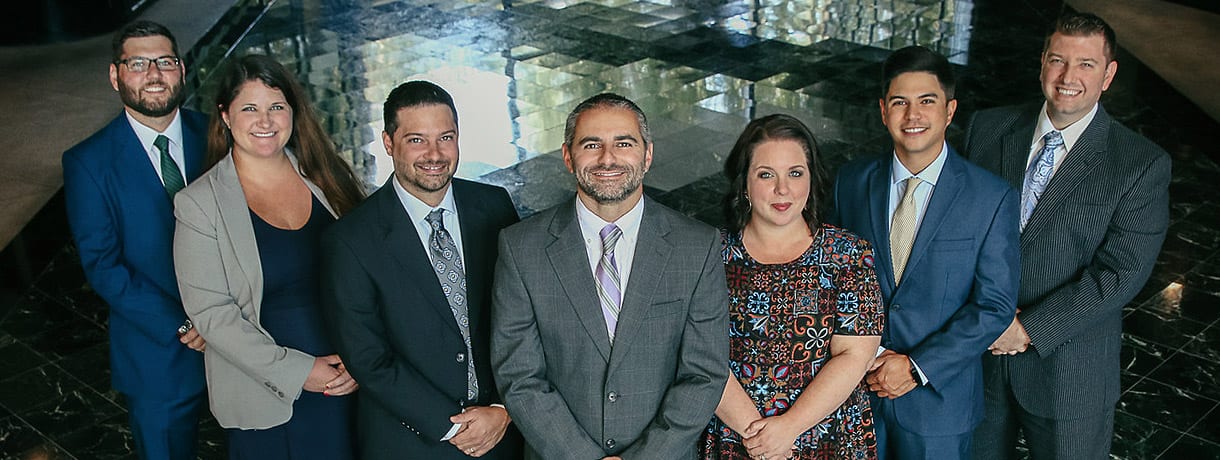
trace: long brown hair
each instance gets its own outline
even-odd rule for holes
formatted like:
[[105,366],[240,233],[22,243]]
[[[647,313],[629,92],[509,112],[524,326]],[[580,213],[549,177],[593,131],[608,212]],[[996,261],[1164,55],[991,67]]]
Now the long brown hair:
[[278,62],[270,57],[262,55],[248,55],[231,63],[221,76],[215,102],[216,111],[210,121],[205,169],[209,169],[229,153],[233,146],[232,135],[220,115],[227,111],[244,83],[257,80],[268,86],[281,91],[293,112],[293,131],[287,145],[296,157],[303,176],[309,179],[319,187],[336,213],[341,216],[360,203],[364,195],[363,191],[349,165],[338,156],[335,146],[323,130],[304,90],[294,77]]

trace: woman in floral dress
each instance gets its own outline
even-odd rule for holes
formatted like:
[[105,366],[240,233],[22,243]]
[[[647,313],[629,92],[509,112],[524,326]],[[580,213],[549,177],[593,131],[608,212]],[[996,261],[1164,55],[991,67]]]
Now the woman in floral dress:
[[884,319],[870,244],[847,231],[820,222],[817,210],[822,201],[825,177],[812,134],[799,120],[785,115],[771,115],[751,122],[738,139],[724,167],[731,186],[724,202],[728,221],[723,253],[730,299],[730,376],[715,415],[699,443],[703,458],[714,459],[876,459],[876,443],[866,388],[861,381],[879,345]]

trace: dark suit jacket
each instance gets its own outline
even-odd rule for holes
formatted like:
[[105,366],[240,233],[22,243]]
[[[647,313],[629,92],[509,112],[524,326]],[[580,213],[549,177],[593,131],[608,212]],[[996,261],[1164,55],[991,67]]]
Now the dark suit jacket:
[[[988,379],[998,378],[1006,365],[1016,399],[1026,411],[1048,418],[1073,418],[1112,407],[1120,397],[1119,360],[1123,308],[1144,285],[1152,269],[1168,226],[1168,188],[1172,160],[1161,148],[1117,123],[1101,108],[1053,176],[1021,235],[1022,266],[1018,316],[1032,340],[1033,350],[1014,356],[985,357]],[[1040,104],[1017,107],[1007,107],[982,111],[973,116],[967,135],[967,150],[970,160],[1004,177],[1013,187],[1021,188]]]
[[1015,311],[1019,266],[1018,247],[1018,194],[1001,179],[967,162],[950,149],[916,236],[901,284],[895,286],[888,226],[888,209],[892,156],[888,154],[848,164],[836,175],[832,220],[873,243],[878,279],[887,309],[887,322],[881,346],[911,356],[929,380],[929,385],[921,386],[894,400],[880,399],[879,404],[892,411],[898,423],[909,432],[934,436],[954,435],[969,432],[982,420],[982,373],[980,356],[1011,322]]
[[[112,386],[122,393],[160,399],[174,399],[202,392],[204,385],[202,353],[189,349],[178,341],[176,330],[186,319],[175,278],[172,251],[174,224],[172,202],[125,115],[120,114],[107,126],[67,151],[63,156],[64,190],[68,218],[86,276],[91,286],[110,307],[109,321]],[[180,109],[185,163],[184,174],[188,183],[200,175],[206,141],[207,119],[203,114]]]
[[[460,331],[415,227],[388,181],[361,205],[327,229],[322,238],[322,298],[333,341],[348,370],[359,383],[357,424],[362,459],[444,458],[461,459],[469,458],[448,443],[439,441],[453,426],[448,417],[460,413],[465,406],[483,406],[500,402],[489,364],[490,291],[499,230],[519,220],[514,207],[504,189],[454,178],[452,185],[462,233],[473,356],[469,358]],[[504,440],[484,458],[501,459],[520,458],[520,437],[511,426]],[[467,359],[474,359],[480,392],[476,401],[467,400]]]
[[693,459],[697,436],[710,420],[721,395],[728,376],[728,301],[719,232],[646,198],[630,276],[623,300],[612,348],[576,214],[574,199],[536,215],[501,232],[494,293],[492,349],[496,376],[507,407],[528,442],[527,458],[592,459],[614,454],[633,459]]

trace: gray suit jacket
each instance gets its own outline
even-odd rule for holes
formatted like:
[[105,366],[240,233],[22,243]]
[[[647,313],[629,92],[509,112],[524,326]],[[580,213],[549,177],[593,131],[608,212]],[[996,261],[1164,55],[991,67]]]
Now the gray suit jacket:
[[646,198],[628,289],[625,293],[614,344],[610,343],[572,200],[506,229],[500,235],[493,299],[492,361],[496,379],[508,410],[527,441],[527,458],[590,459],[611,455],[669,460],[693,457],[697,436],[710,420],[726,383],[728,361],[727,296],[719,232]]
[[[984,369],[987,388],[999,388],[1006,368],[1017,402],[1026,410],[1041,417],[1067,419],[1112,408],[1119,398],[1122,309],[1142,288],[1153,267],[1168,225],[1168,188],[1172,160],[1162,149],[1116,122],[1101,107],[1050,181],[1021,235],[1021,284],[1018,298],[1019,318],[1032,340],[1032,350],[1013,356],[985,355]],[[969,126],[965,150],[972,161],[998,174],[1020,191],[1041,102],[1035,105],[992,109],[976,113]]]
[[[259,323],[263,288],[262,268],[248,207],[231,154],[175,196],[174,207],[177,222],[174,239],[175,268],[185,310],[208,345],[204,355],[205,371],[211,409],[219,424],[224,428],[264,429],[282,424],[292,417],[292,408],[314,363],[314,357],[301,351],[280,346]],[[307,179],[303,179],[311,192],[334,215],[333,211],[320,189]],[[289,153],[290,159],[296,167],[296,159]]]

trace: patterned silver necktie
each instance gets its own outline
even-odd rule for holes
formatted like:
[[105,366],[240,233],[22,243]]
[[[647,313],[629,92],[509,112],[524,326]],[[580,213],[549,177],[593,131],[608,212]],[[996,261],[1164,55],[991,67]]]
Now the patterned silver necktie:
[[429,242],[429,248],[432,258],[432,264],[458,326],[467,349],[468,399],[475,400],[478,395],[478,384],[474,367],[470,335],[466,291],[466,279],[462,259],[452,238],[443,223],[443,209],[435,209],[425,218],[433,230]]

